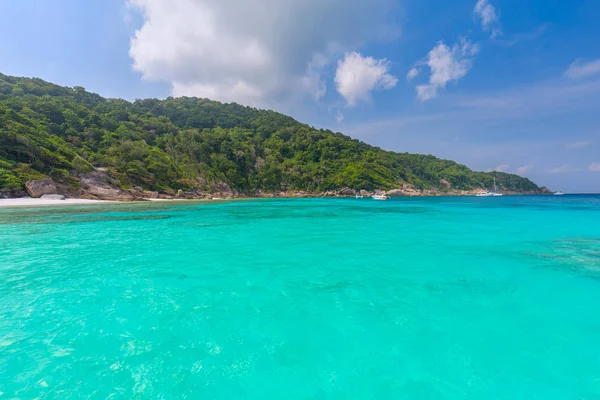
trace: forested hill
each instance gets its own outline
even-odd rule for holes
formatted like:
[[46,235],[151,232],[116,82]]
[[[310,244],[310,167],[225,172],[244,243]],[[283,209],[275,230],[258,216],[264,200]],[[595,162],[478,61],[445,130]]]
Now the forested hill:
[[493,175],[504,190],[519,192],[536,192],[541,189],[528,179],[509,174],[475,172],[460,164],[428,155],[389,152],[329,130],[318,130],[279,113],[196,98],[149,99],[132,102],[116,99],[106,99],[81,87],[61,87],[39,79],[17,78],[0,74],[0,188],[22,188],[26,181],[49,176],[56,181],[77,187],[80,174],[92,171],[96,168],[105,168],[122,187],[139,186],[145,189],[159,191],[204,189],[225,184],[240,193],[277,192],[284,190],[299,190],[319,192],[347,187],[366,190],[398,188],[408,183],[418,189],[467,190],[493,186]]

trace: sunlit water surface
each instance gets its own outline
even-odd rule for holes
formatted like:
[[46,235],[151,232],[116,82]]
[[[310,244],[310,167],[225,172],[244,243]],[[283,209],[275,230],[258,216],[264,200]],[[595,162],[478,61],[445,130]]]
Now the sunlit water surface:
[[386,202],[367,200],[264,200],[221,203],[168,203],[0,210],[0,398],[45,399],[87,398],[98,399],[160,398],[222,399],[600,399],[600,197],[592,196],[398,199]]

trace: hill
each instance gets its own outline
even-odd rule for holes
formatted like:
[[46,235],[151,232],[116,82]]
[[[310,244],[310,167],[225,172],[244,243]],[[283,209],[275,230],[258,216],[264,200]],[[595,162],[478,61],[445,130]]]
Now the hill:
[[117,99],[106,99],[81,87],[63,87],[37,79],[11,77],[0,73],[0,189],[17,191],[24,188],[26,181],[49,177],[76,193],[80,189],[81,177],[99,168],[108,172],[112,184],[125,188],[135,187],[165,193],[181,190],[191,193],[229,191],[252,196],[259,192],[303,191],[317,193],[346,188],[370,190],[386,190],[405,187],[420,191],[464,191],[493,187],[493,177],[504,191],[540,193],[540,188],[528,179],[511,174],[475,172],[463,165],[429,155],[389,152],[329,130],[318,130],[277,112],[195,98],[144,99],[133,102]]

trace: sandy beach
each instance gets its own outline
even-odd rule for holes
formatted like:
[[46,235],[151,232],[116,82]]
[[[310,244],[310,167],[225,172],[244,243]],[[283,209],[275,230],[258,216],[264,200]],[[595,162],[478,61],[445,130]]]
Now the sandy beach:
[[0,208],[17,207],[26,207],[49,206],[76,205],[94,204],[113,203],[117,202],[96,200],[76,199],[55,200],[47,199],[35,198],[25,197],[27,198],[0,199]]
[[[54,200],[48,199],[25,197],[23,198],[0,199],[0,208],[25,207],[50,206],[77,205],[111,204],[127,204],[127,202],[99,200],[77,199]],[[188,202],[209,201],[211,200],[198,200],[176,199],[147,199],[148,202]],[[223,200],[221,199],[211,199],[214,200]],[[143,203],[142,201],[137,203]]]

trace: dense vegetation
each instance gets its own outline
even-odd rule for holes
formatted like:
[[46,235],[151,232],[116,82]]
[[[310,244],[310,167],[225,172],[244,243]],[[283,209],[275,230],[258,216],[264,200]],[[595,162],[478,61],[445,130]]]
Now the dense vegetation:
[[432,156],[389,152],[329,130],[318,130],[279,113],[196,98],[178,98],[137,100],[133,103],[117,99],[105,99],[80,87],[70,88],[58,86],[39,79],[17,78],[0,74],[0,188],[21,188],[26,181],[46,176],[77,186],[77,176],[98,167],[108,168],[123,186],[135,185],[154,190],[183,189],[206,187],[214,182],[224,182],[238,192],[296,190],[323,191],[346,187],[371,190],[398,188],[403,181],[421,189],[440,189],[440,180],[445,179],[457,189],[491,188],[494,174],[499,184],[508,190],[535,191],[540,189],[530,180],[509,174],[475,172],[462,165]]

